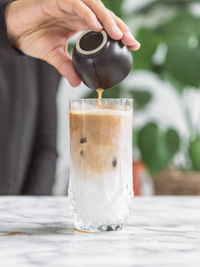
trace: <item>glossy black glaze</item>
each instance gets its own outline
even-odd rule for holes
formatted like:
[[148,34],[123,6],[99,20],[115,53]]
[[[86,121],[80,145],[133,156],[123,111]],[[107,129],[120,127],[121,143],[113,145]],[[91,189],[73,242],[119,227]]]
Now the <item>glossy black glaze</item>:
[[[84,54],[77,50],[75,45],[73,52],[73,63],[76,71],[83,81],[89,88],[94,89],[102,88],[105,89],[111,88],[119,83],[127,76],[131,69],[133,61],[132,56],[127,46],[123,45],[121,41],[116,41],[112,39],[107,35],[107,40],[104,46],[98,51],[88,55]],[[87,33],[81,37],[80,42],[80,46],[83,50],[87,51],[92,50],[98,47],[102,40],[101,33],[89,32],[85,32]]]

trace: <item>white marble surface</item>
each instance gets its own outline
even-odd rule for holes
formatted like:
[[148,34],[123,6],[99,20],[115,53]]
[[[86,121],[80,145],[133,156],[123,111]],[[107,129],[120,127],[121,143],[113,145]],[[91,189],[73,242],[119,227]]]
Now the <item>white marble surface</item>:
[[[133,213],[129,220],[127,229],[113,233],[99,234],[90,234],[80,233],[73,230],[73,222],[70,215],[68,202],[67,198],[61,197],[0,197],[0,266],[5,267],[46,266],[50,267],[81,266],[97,267],[102,266],[139,267],[150,266],[154,267],[181,266],[187,267],[200,266],[200,197],[157,197],[135,198],[134,202]],[[9,235],[16,232],[22,234]]]

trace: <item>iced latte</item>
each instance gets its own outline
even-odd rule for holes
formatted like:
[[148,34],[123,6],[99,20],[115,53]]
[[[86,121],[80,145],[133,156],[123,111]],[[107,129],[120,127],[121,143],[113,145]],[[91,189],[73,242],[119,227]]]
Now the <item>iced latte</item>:
[[71,151],[70,182],[69,195],[75,221],[75,228],[79,230],[92,232],[116,230],[121,229],[124,225],[126,218],[128,217],[133,195],[132,174],[132,100],[128,99],[79,99],[70,101],[70,147]]

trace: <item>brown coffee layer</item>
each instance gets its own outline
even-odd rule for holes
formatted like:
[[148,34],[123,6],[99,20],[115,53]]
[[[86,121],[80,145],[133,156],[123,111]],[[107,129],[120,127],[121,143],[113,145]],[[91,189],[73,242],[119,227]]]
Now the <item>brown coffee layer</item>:
[[126,112],[101,109],[87,112],[70,112],[70,125],[71,147],[71,158],[73,166],[83,172],[87,169],[87,172],[103,173],[105,170],[116,171],[119,167],[124,154],[125,156],[127,144],[130,144],[130,134],[132,127],[132,112]]

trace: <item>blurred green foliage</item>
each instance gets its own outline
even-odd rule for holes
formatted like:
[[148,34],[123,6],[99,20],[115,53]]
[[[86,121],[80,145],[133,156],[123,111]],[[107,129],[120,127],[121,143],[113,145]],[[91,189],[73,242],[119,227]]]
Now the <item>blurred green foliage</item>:
[[[138,32],[137,37],[142,44],[142,48],[139,52],[134,54],[135,69],[147,69],[153,71],[162,77],[167,79],[171,76],[171,81],[176,87],[178,82],[182,87],[189,86],[193,86],[199,89],[200,81],[200,51],[199,47],[200,37],[200,19],[189,13],[188,9],[181,9],[173,19],[157,26],[153,28],[141,28]],[[155,52],[161,44],[166,44],[167,51],[166,56],[162,63],[158,64],[159,68],[153,59]]]
[[[114,87],[104,91],[103,96],[105,98],[125,98],[129,97],[134,99],[134,109],[136,112],[141,111],[142,111],[147,107],[151,100],[153,96],[152,95],[149,91],[145,90],[138,89],[136,88],[129,90],[126,88],[124,88],[120,85],[118,85]],[[86,98],[96,98],[97,96],[97,92],[93,90],[87,96],[86,94]]]
[[153,68],[153,61],[152,61],[154,53],[156,52],[159,41],[159,37],[154,33],[153,34],[152,29],[143,27],[138,31],[137,35],[137,39],[138,39],[142,45],[142,46],[140,50],[136,52],[132,52],[134,60],[134,64],[133,66],[134,70],[141,69],[145,69],[152,70]]
[[123,0],[102,0],[102,1],[106,7],[114,12],[117,16],[121,17],[123,16],[122,7],[122,6],[124,2]]
[[[142,43],[142,49],[134,56],[135,69],[144,69],[149,70],[155,73],[165,80],[171,83],[180,94],[180,98],[186,87],[189,86],[193,87],[199,90],[200,86],[200,18],[192,14],[187,6],[185,1],[179,1],[180,7],[176,12],[176,15],[169,20],[153,27],[147,27],[139,29],[137,36],[138,40]],[[138,134],[138,144],[142,158],[148,167],[151,173],[155,173],[168,166],[175,153],[179,151],[178,146],[178,134],[174,129],[173,132],[174,137],[171,141],[172,147],[177,148],[173,153],[169,153],[164,139],[157,129],[152,136],[152,125],[150,124],[141,129]],[[189,156],[190,162],[186,168],[200,171],[200,139],[198,135],[195,139],[188,141],[188,149],[186,157]],[[156,51],[165,44],[166,49],[166,54],[162,61],[157,63],[154,59]],[[154,146],[153,154],[149,158],[148,151],[148,144],[152,141],[151,146]],[[186,116],[185,117],[189,124],[191,126],[191,118]],[[191,137],[192,138],[194,132],[190,131]],[[167,4],[173,4],[169,0]],[[178,3],[176,0],[176,6]],[[196,127],[190,127],[191,129]],[[157,146],[155,144],[157,140]]]
[[192,166],[194,170],[200,171],[200,136],[199,136],[194,139],[194,140],[190,142],[189,147],[189,155],[192,162]]
[[135,89],[130,91],[130,95],[134,100],[134,108],[136,111],[143,110],[148,104],[151,100],[152,99],[152,95],[149,91],[145,90],[137,89]]
[[152,176],[153,175],[160,171],[167,166],[168,166],[171,160],[178,150],[179,149],[180,141],[179,135],[177,133],[174,129],[170,129],[164,130],[160,128],[156,123],[151,122],[146,125],[139,130],[138,135],[138,145],[142,158],[149,170]]
[[[159,0],[150,2],[141,8],[131,13],[124,14],[122,9],[124,0],[103,0],[105,5],[119,16],[125,18],[130,18],[142,16],[152,16],[153,11],[159,12],[159,7],[166,8],[168,7],[173,8],[173,15],[166,20],[161,21],[158,23],[146,26],[142,25],[137,31],[136,38],[141,42],[142,46],[140,50],[132,53],[134,61],[133,70],[147,70],[152,72],[159,76],[160,78],[169,82],[179,94],[181,99],[183,93],[186,87],[191,86],[199,90],[200,86],[200,18],[191,13],[190,4],[200,0]],[[180,149],[181,137],[175,129],[163,129],[155,122],[151,122],[134,131],[134,145],[138,147],[142,159],[146,164],[150,173],[154,175],[161,170],[169,166],[173,158]],[[127,89],[118,85],[117,87],[104,91],[104,97],[133,97],[135,101],[134,105],[135,111],[142,111],[147,108],[153,97],[152,93],[148,92],[148,88],[142,90],[137,88]],[[184,168],[200,171],[200,137],[193,134],[192,129],[196,127],[190,127],[191,133],[188,143],[186,155],[190,160],[189,164]],[[191,125],[190,116],[184,116],[188,121],[188,125]],[[96,97],[96,93],[92,92],[88,97]],[[156,59],[156,55],[161,58]],[[162,52],[158,51],[162,48]]]

